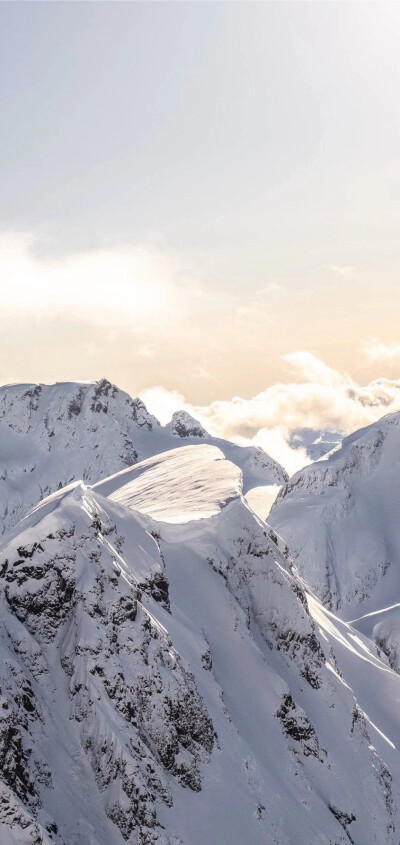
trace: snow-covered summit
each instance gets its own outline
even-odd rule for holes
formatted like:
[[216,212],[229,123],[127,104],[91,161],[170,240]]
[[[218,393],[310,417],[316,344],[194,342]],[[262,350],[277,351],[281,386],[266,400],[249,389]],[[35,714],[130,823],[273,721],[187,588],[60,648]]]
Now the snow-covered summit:
[[103,378],[100,382],[21,385],[14,385],[0,388],[0,504],[3,527],[10,527],[36,502],[49,493],[77,479],[92,481],[138,461],[137,442],[146,441],[146,436],[160,429],[158,421],[148,413],[141,399],[133,399]]
[[186,411],[178,411],[173,414],[171,421],[166,426],[166,430],[170,431],[173,435],[186,438],[187,437],[194,437],[205,438],[209,436],[202,424]]
[[[0,842],[71,845],[203,845],[211,838],[220,845],[317,845],[350,841],[357,845],[397,845],[400,734],[397,717],[400,679],[378,656],[375,647],[310,599],[292,568],[286,545],[248,509],[240,493],[239,472],[213,447],[201,445],[178,449],[123,472],[92,488],[79,482],[43,501],[14,528],[0,547],[1,661],[0,756]],[[181,519],[173,519],[179,477],[183,478]],[[206,503],[203,519],[196,519],[192,507]]]
[[51,385],[38,384],[10,385],[0,388],[0,419],[5,421],[14,431],[26,434],[34,430],[39,438],[50,440],[53,436],[66,435],[74,430],[74,422],[78,417],[87,423],[93,419],[93,414],[102,415],[109,415],[115,418],[123,416],[122,412],[140,427],[144,427],[150,430],[159,424],[155,417],[148,412],[144,404],[139,398],[134,399],[104,378],[95,382],[73,382],[55,383]]
[[283,488],[269,516],[270,522],[289,544],[297,566],[309,585],[329,607],[342,609],[348,619],[400,600],[400,522],[398,517],[400,498],[400,413],[394,413],[344,439],[341,446],[326,457],[296,473]]
[[50,493],[78,479],[93,483],[151,456],[181,446],[203,442],[215,445],[242,469],[245,490],[261,484],[282,484],[287,479],[284,470],[260,449],[241,447],[209,435],[184,412],[175,416],[175,424],[163,427],[138,398],[134,399],[103,378],[98,382],[12,385],[0,388],[0,533],[10,528],[36,503]]

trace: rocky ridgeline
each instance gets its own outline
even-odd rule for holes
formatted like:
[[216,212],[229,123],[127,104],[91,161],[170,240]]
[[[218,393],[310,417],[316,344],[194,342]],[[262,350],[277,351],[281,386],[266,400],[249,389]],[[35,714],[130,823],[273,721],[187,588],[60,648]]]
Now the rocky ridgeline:
[[371,643],[355,643],[351,632],[310,597],[293,564],[286,543],[268,526],[256,518],[241,496],[241,472],[216,449],[205,444],[186,446],[113,477],[94,489],[80,482],[45,499],[8,534],[0,549],[0,766],[0,842],[27,845],[203,845],[211,831],[219,845],[289,845],[294,841],[311,845],[329,845],[349,841],[357,845],[398,845],[398,795],[400,767],[395,750],[396,717],[390,722],[390,703],[400,698],[400,679],[378,656]]
[[243,471],[247,488],[263,483],[283,483],[287,477],[283,469],[261,449],[253,447],[244,448],[210,436],[200,424],[185,412],[175,413],[170,424],[164,427],[148,411],[139,397],[134,399],[104,378],[98,382],[20,385],[0,387],[0,533],[12,528],[32,506],[53,492],[76,480],[94,483],[146,458],[188,443],[216,442]]
[[[60,789],[60,773],[65,772],[64,792],[68,793],[71,779],[79,775],[73,758],[84,757],[83,769],[91,766],[91,779],[98,789],[104,815],[118,827],[124,840],[143,842],[166,842],[157,821],[156,801],[172,804],[170,777],[192,791],[201,790],[200,763],[209,760],[215,741],[213,726],[190,671],[172,646],[169,636],[141,602],[145,593],[168,608],[168,585],[156,541],[143,529],[136,525],[138,548],[131,550],[132,556],[146,554],[147,579],[135,578],[135,568],[124,563],[124,540],[107,516],[103,523],[89,490],[77,485],[57,510],[40,522],[40,539],[24,543],[19,537],[6,546],[1,557],[1,582],[3,629],[3,661],[0,721],[0,756],[3,786],[0,821],[20,830],[25,828],[25,816],[40,840],[69,843],[58,834],[58,825],[48,812],[42,791]],[[60,725],[71,750],[59,748]],[[66,795],[72,804],[78,798]],[[117,841],[99,837],[98,841]]]

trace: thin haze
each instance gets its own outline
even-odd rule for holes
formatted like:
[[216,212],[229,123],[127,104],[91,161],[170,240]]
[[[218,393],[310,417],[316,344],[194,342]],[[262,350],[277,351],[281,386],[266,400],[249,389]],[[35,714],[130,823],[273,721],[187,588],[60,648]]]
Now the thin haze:
[[400,9],[397,3],[222,3],[17,2],[1,4],[1,127],[0,270],[2,282],[2,330],[0,340],[0,381],[109,378],[135,394],[156,385],[182,393],[193,406],[231,398],[235,393],[250,398],[286,375],[288,354],[305,349],[362,383],[382,375],[395,379],[400,361],[399,325],[400,113],[398,108]]

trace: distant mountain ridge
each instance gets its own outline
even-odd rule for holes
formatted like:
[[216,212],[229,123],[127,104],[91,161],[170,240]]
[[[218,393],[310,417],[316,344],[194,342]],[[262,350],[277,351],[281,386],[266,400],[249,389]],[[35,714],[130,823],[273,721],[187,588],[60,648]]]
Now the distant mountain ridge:
[[293,449],[304,449],[308,457],[313,461],[317,460],[340,445],[344,437],[343,433],[326,429],[318,430],[307,427],[294,429],[291,433],[289,441],[289,446]]
[[145,458],[176,447],[179,443],[206,442],[219,446],[226,455],[242,468],[244,489],[263,484],[283,484],[287,479],[287,475],[281,466],[257,447],[241,447],[218,438],[211,437],[200,424],[185,412],[175,413],[171,423],[163,427],[138,397],[134,399],[103,378],[97,382],[70,382],[51,385],[32,384],[4,386],[0,388],[0,532],[12,527],[32,506],[47,495],[75,480],[93,483]]
[[281,490],[269,516],[270,522],[289,544],[300,572],[307,582],[328,607],[354,615],[358,609],[376,609],[376,603],[390,603],[396,595],[400,596],[400,522],[398,517],[400,501],[400,413],[393,413],[345,438],[341,446],[332,453],[296,473]]
[[396,671],[400,671],[400,414],[393,413],[344,439],[341,447],[324,459],[301,470],[282,488],[269,516],[269,521],[289,544],[297,567],[309,586],[327,606],[352,622],[353,627],[375,641]]

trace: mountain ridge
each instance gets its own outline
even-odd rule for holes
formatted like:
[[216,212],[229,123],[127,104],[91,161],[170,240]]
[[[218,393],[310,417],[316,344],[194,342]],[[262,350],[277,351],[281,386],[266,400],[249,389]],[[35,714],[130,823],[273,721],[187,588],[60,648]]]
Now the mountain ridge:
[[[211,833],[220,845],[289,845],[294,841],[318,844],[351,841],[358,845],[396,843],[395,829],[399,813],[396,797],[400,769],[392,740],[397,740],[396,701],[400,694],[400,679],[367,643],[354,647],[351,630],[310,600],[294,569],[285,543],[250,510],[242,496],[239,471],[213,446],[203,443],[173,450],[92,487],[80,481],[42,501],[4,538],[0,551],[1,642],[3,653],[0,678],[4,701],[0,713],[0,755],[3,763],[0,833],[7,831],[10,843],[37,842],[60,845],[150,845],[204,845]],[[187,479],[181,493],[181,511],[176,514],[177,476]],[[384,709],[372,682],[376,673],[382,678],[379,692],[385,691]],[[193,520],[193,501],[203,507],[203,518]],[[153,519],[158,499],[165,503],[161,518]],[[206,486],[198,487],[192,461],[198,468]],[[358,698],[349,684],[358,683]]]
[[[206,441],[221,448],[243,471],[245,489],[262,484],[281,484],[288,478],[282,467],[258,447],[243,447],[206,434],[205,430],[185,412],[175,415],[171,423],[163,427],[155,417],[148,412],[141,399],[133,399],[106,379],[95,382],[66,382],[49,385],[13,385],[0,388],[0,522],[3,532],[14,525],[30,508],[47,495],[79,478],[91,484],[151,456],[186,444]],[[179,418],[179,432],[175,427]]]

